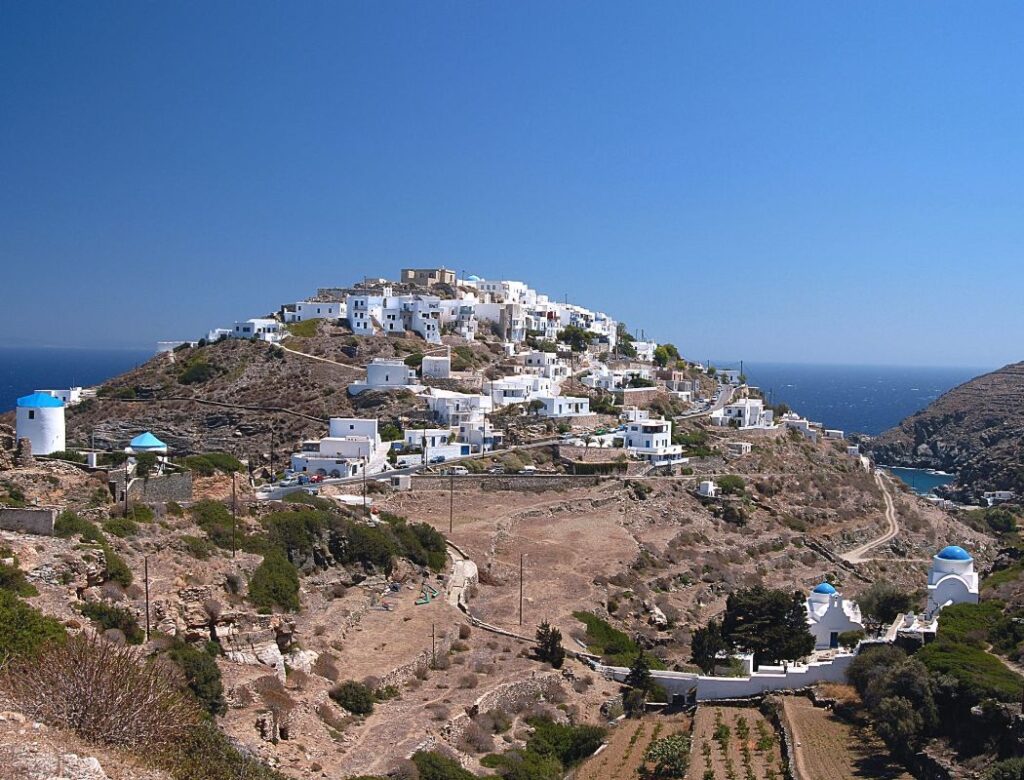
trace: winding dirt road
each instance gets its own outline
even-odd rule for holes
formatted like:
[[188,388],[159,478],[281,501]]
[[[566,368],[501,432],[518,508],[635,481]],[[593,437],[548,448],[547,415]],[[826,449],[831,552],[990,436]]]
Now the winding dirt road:
[[900,530],[896,517],[895,507],[889,487],[888,478],[884,477],[880,471],[876,469],[874,477],[882,492],[885,504],[885,517],[889,527],[882,535],[867,543],[847,553],[840,555],[843,559],[851,563],[862,563],[869,559],[866,555],[876,548],[886,543],[895,537]]

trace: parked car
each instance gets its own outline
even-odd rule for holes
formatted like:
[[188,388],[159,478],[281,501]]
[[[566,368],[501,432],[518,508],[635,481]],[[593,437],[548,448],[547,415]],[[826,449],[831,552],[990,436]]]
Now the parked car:
[[429,463],[432,464],[443,463],[446,459],[444,455],[441,455],[430,458]]
[[489,469],[489,474],[505,474],[505,469],[501,466],[495,466]]
[[464,476],[469,474],[469,469],[463,466],[456,466],[449,469],[449,474],[457,476]]
[[525,474],[533,474],[537,472],[536,466],[531,465],[527,465],[520,469],[518,473]]
[[320,474],[317,474],[310,476],[310,483],[320,483],[324,481],[324,476]]

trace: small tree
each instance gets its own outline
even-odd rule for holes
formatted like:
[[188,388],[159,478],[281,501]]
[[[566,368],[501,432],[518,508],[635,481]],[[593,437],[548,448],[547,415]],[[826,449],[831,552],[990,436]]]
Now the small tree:
[[650,666],[643,652],[639,652],[625,680],[625,684],[637,689],[640,689],[646,692],[650,690],[653,680],[651,673]]
[[334,687],[329,693],[330,697],[345,709],[357,715],[367,715],[373,712],[374,698],[373,691],[367,686],[352,680],[348,680]]
[[714,669],[719,654],[728,649],[727,644],[723,638],[721,622],[717,620],[711,620],[707,626],[694,632],[692,639],[691,656],[693,662],[706,673],[710,674]]
[[552,626],[545,620],[539,626],[536,633],[537,647],[536,654],[539,659],[550,664],[554,668],[561,668],[564,661],[565,651],[562,645],[562,636],[559,629]]
[[135,456],[136,460],[136,476],[145,479],[155,471],[157,463],[157,457],[156,453],[150,452],[144,452]]
[[845,649],[850,650],[856,647],[859,642],[866,636],[864,630],[853,630],[840,633],[837,638],[839,645]]
[[912,608],[914,599],[912,595],[907,593],[891,582],[883,580],[878,580],[858,596],[857,600],[865,616],[878,623],[888,624],[895,620],[899,614],[907,612]]

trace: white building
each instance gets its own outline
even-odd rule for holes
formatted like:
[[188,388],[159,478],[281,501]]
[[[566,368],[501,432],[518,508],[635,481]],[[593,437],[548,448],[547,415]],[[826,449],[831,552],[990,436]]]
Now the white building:
[[570,367],[554,353],[534,350],[523,354],[523,361],[524,373],[531,373],[547,377],[555,381],[561,381],[569,377]]
[[623,407],[622,418],[628,422],[638,422],[650,419],[650,414],[649,410],[643,409],[633,406]]
[[230,335],[234,338],[264,341],[272,343],[280,342],[282,335],[282,325],[279,321],[269,318],[252,318],[247,320],[235,322]]
[[33,454],[44,455],[65,450],[65,405],[61,400],[46,392],[37,392],[18,398],[16,402],[16,438],[30,440]]
[[424,356],[421,365],[421,374],[423,378],[445,379],[450,378],[451,372],[451,359],[449,355],[442,356]]
[[160,455],[166,455],[168,451],[168,446],[149,431],[147,431],[131,439],[129,446],[125,448],[125,452],[130,454],[137,455],[147,453],[154,453]]
[[998,490],[996,491],[987,491],[983,493],[983,498],[990,507],[995,504],[1013,500],[1016,496],[1015,491],[1005,490]]
[[452,430],[448,428],[411,428],[404,431],[403,439],[406,447],[435,448],[447,445],[452,437]]
[[378,421],[374,419],[352,418],[330,418],[328,436],[320,439],[303,441],[299,452],[292,454],[291,467],[294,472],[314,473],[333,478],[361,475],[365,463],[366,473],[378,473],[384,469],[389,446],[381,441],[378,430]]
[[187,340],[164,340],[157,342],[156,350],[156,354],[159,354],[172,352],[178,348],[183,346],[194,347],[198,346],[198,342]]
[[34,393],[43,393],[48,394],[62,401],[65,407],[77,405],[83,400],[83,387],[72,387],[65,389],[39,389],[34,391]]
[[727,405],[711,414],[712,423],[721,426],[727,426],[731,425],[740,428],[768,428],[773,426],[773,411],[764,407],[762,399],[744,398]]
[[418,390],[421,386],[417,384],[416,372],[401,360],[393,359],[375,358],[367,367],[367,376],[365,381],[351,383],[348,388],[349,395],[356,395],[368,390],[384,390],[404,388]]
[[557,396],[537,395],[536,399],[545,405],[540,411],[541,416],[556,418],[590,415],[589,398],[568,396]]
[[818,426],[815,424],[793,412],[787,412],[782,415],[781,420],[786,429],[799,431],[798,432],[813,443],[816,443],[818,439]]
[[750,442],[742,441],[732,441],[727,443],[727,447],[730,455],[741,456],[749,454],[752,450],[752,445]]
[[625,448],[633,455],[641,459],[649,461],[652,465],[668,465],[685,462],[682,445],[672,445],[672,422],[664,419],[649,419],[632,421],[627,424],[624,438]]
[[719,489],[716,483],[712,480],[704,480],[699,483],[698,490],[698,494],[703,497],[712,498],[718,497]]
[[657,342],[651,341],[634,341],[632,343],[637,354],[636,359],[644,362],[651,363],[654,361],[654,352],[657,347]]
[[535,399],[542,400],[542,397],[552,397],[557,390],[557,386],[549,378],[537,375],[513,375],[490,381],[484,383],[484,392],[490,396],[495,407],[505,406],[517,403],[525,403]]
[[424,399],[432,413],[439,422],[453,426],[458,426],[464,421],[483,416],[493,410],[493,402],[491,396],[487,395],[469,394],[435,388],[429,388],[420,397]]
[[736,386],[740,384],[741,372],[737,369],[720,369],[716,372],[718,377],[723,383]]
[[853,457],[859,457],[860,455],[859,445],[848,445],[846,448],[846,455]]
[[813,589],[806,601],[807,619],[810,632],[815,637],[815,648],[819,650],[839,647],[838,636],[844,632],[864,630],[860,609],[856,602],[843,599],[833,586],[827,582],[822,582]]
[[825,429],[824,434],[826,439],[833,440],[842,440],[845,438],[844,431],[836,429]]
[[503,446],[503,432],[494,428],[482,413],[465,419],[458,423],[459,440],[468,443],[475,451],[488,452]]
[[927,590],[928,596],[926,614],[929,618],[933,617],[945,606],[958,603],[979,603],[979,579],[975,570],[972,556],[959,546],[952,545],[944,548],[933,557],[933,562],[929,574]]
[[284,319],[286,323],[300,322],[312,319],[319,319],[336,320],[345,317],[345,304],[337,301],[324,302],[318,301],[299,301],[290,307],[286,307],[284,311]]

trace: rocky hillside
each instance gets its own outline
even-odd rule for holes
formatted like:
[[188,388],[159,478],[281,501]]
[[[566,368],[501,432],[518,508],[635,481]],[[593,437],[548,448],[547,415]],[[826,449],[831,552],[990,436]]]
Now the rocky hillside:
[[[402,358],[424,351],[429,345],[414,337],[355,337],[346,329],[321,323],[314,336],[289,338],[283,347],[234,339],[158,355],[141,366],[105,383],[96,397],[68,410],[68,445],[120,448],[141,430],[151,430],[179,453],[220,450],[265,463],[273,447],[279,457],[303,438],[322,435],[330,416],[372,416],[385,420],[416,412],[422,405],[409,393],[367,392],[353,399],[345,390],[350,383],[365,376],[365,366],[375,357]],[[487,344],[471,344],[452,338],[455,353],[454,366],[487,367],[499,358]]]
[[958,474],[951,492],[961,499],[970,499],[987,490],[1008,489],[1024,494],[1024,376],[1024,361],[978,377],[945,393],[925,409],[911,416],[870,443],[869,448],[877,462],[901,466],[939,469]]

